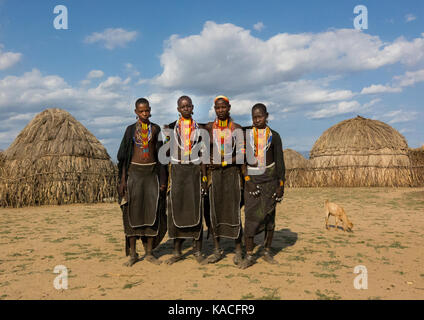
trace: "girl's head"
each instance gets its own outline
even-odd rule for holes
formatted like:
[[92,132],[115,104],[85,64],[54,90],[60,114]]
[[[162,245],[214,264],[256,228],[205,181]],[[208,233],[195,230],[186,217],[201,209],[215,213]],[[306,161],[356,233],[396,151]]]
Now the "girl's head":
[[265,105],[261,103],[256,103],[252,108],[252,118],[253,126],[259,129],[265,129],[267,125],[268,113]]
[[177,109],[181,116],[186,119],[190,119],[192,117],[193,111],[194,106],[193,106],[191,98],[187,96],[182,96],[178,99],[177,104]]
[[134,111],[138,117],[140,121],[147,123],[149,122],[149,118],[151,117],[151,110],[148,99],[143,98],[141,98],[137,100],[135,104],[135,109]]

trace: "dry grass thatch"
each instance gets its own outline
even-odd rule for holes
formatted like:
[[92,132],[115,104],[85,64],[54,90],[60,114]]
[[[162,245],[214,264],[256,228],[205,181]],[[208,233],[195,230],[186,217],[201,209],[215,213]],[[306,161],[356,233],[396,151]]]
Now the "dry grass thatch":
[[384,186],[395,187],[416,185],[411,173],[411,165],[408,153],[408,145],[404,137],[392,127],[380,121],[359,117],[343,121],[325,131],[315,144],[310,153],[310,162],[311,168],[308,173],[309,186],[318,187],[326,186],[343,187],[352,187],[363,186],[367,187],[378,186]]
[[299,153],[291,149],[284,149],[284,159],[286,171],[285,175],[286,179],[286,183],[285,183],[287,187],[303,187],[308,186],[308,182],[306,173],[309,166],[309,161],[306,159]]
[[409,152],[409,156],[411,164],[411,168],[413,179],[416,185],[419,186],[424,186],[424,145],[423,147],[415,149],[410,149]]
[[3,166],[5,157],[3,151],[4,150],[0,150],[0,175],[1,173],[1,169]]
[[36,116],[22,131],[8,149],[4,151],[4,162],[0,175],[0,206],[21,206],[51,204],[84,203],[100,202],[106,199],[116,198],[116,167],[112,162],[104,146],[80,123],[66,111],[59,109],[47,109]]

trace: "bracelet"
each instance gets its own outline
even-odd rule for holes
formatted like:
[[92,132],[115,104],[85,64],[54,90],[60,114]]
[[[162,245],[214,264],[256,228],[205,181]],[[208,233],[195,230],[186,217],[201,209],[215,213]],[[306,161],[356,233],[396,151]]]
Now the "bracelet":
[[244,179],[247,183],[248,180],[249,182],[251,178],[250,177],[250,176],[246,175],[244,178]]
[[202,182],[207,182],[208,180],[207,176],[203,176],[202,178]]
[[280,180],[280,186],[284,186],[284,181],[282,180]]

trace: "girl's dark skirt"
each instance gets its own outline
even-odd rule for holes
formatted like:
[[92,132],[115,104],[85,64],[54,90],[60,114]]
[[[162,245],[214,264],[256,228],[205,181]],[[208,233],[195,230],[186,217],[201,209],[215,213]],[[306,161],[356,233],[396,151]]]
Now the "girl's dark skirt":
[[241,202],[241,191],[240,172],[237,166],[222,167],[224,168],[215,169],[211,171],[211,183],[209,189],[210,219],[210,224],[212,231],[213,237],[222,237],[236,239],[240,236],[242,231],[240,206]]
[[159,192],[158,167],[156,164],[143,165],[131,164],[128,171],[128,176],[126,201],[121,202],[121,206],[123,217],[123,223],[126,240],[126,253],[129,254],[129,237],[154,237],[154,247],[158,246],[166,233],[166,218],[165,197]]
[[276,200],[272,197],[279,185],[279,180],[275,175],[275,166],[271,166],[265,169],[265,172],[261,175],[250,175],[252,182],[260,187],[260,195],[257,197],[251,196],[246,190],[244,191],[245,211],[245,226],[244,228],[245,236],[249,237],[253,237],[265,230],[270,231],[275,230],[275,218]]
[[201,172],[200,165],[188,164],[170,164],[170,190],[168,194],[167,203],[168,235],[169,239],[190,239],[199,240],[203,231],[203,199],[201,195]]

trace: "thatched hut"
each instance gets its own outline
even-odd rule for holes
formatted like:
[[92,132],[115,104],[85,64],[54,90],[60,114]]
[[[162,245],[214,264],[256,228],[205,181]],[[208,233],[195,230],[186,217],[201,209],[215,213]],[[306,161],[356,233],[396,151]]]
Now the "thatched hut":
[[419,186],[424,186],[424,144],[422,147],[414,149],[410,149],[409,152],[409,156],[411,164],[411,170],[413,178],[414,184],[414,185]]
[[285,174],[286,180],[286,187],[303,187],[308,186],[307,176],[306,175],[306,171],[309,166],[309,161],[306,159],[299,153],[294,150],[290,149],[285,149],[283,153],[284,155],[284,160],[286,172]]
[[387,186],[391,187],[410,186],[415,185],[411,173],[411,164],[408,155],[408,145],[404,137],[395,129],[381,121],[368,119],[359,116],[355,118],[343,121],[326,130],[315,143],[310,153],[310,162],[309,181],[311,186],[358,187]]
[[3,152],[5,158],[2,173],[0,177],[0,206],[20,206],[50,204],[85,203],[97,202],[116,197],[116,168],[103,145],[80,123],[66,111],[59,109],[47,109],[36,116],[22,131],[8,149]]

